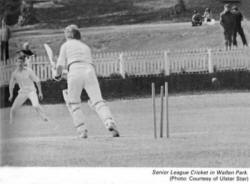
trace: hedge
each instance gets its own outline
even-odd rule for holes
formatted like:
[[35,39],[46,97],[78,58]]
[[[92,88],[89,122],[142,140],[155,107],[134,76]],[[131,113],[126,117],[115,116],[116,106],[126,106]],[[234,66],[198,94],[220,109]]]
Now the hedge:
[[[104,99],[115,99],[131,97],[136,97],[147,96],[151,95],[151,83],[154,82],[156,87],[156,94],[159,94],[160,90],[160,86],[165,84],[163,83],[167,81],[169,86],[169,93],[172,94],[186,92],[215,91],[213,90],[243,90],[250,89],[250,71],[229,71],[227,72],[217,72],[213,74],[197,74],[199,73],[189,74],[184,73],[182,74],[173,74],[169,76],[160,75],[142,76],[130,76],[125,79],[120,77],[114,76],[110,78],[99,78],[100,87],[103,95]],[[51,80],[41,83],[44,96],[43,104],[48,104],[63,103],[62,90],[67,88],[67,84],[65,80],[58,82]],[[8,85],[0,88],[1,97],[0,102],[0,107],[6,107],[12,105],[8,100],[9,93],[8,90]],[[87,100],[88,98],[84,90],[81,97],[83,101]],[[14,93],[15,97],[17,94],[18,88],[19,87],[15,86]],[[218,78],[217,82],[212,83],[211,80],[214,77]]]

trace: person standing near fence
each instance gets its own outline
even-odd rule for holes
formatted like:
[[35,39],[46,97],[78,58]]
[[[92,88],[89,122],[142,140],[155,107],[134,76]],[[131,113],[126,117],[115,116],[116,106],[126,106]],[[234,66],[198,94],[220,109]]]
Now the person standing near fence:
[[233,14],[231,13],[229,4],[225,4],[224,6],[224,10],[220,15],[220,23],[224,30],[224,34],[225,42],[226,49],[231,49],[232,44],[233,30],[234,32],[235,23]]
[[192,17],[192,26],[201,26],[202,24],[202,17],[198,11],[196,10],[194,10]]
[[[14,123],[15,114],[16,112],[22,105],[27,99],[30,99],[32,105],[35,109],[43,121],[48,121],[48,119],[44,112],[44,111],[39,103],[38,96],[42,101],[43,97],[43,94],[41,89],[41,85],[39,79],[31,69],[27,67],[25,67],[25,56],[19,56],[17,59],[17,68],[12,74],[9,85],[9,92],[10,96],[9,97],[9,101],[13,101],[13,89],[16,82],[19,86],[18,96],[15,99],[12,105],[10,112],[10,118],[9,122],[10,124]],[[34,83],[34,81],[36,85],[38,90],[38,95],[37,97],[36,89]]]
[[242,41],[242,42],[244,46],[248,46],[244,31],[242,27],[241,23],[243,20],[243,16],[241,12],[239,10],[237,6],[233,6],[231,11],[234,16],[235,21],[235,25],[233,33],[233,45],[236,46],[237,46],[237,34],[238,32],[241,37]]
[[11,35],[10,30],[6,23],[5,18],[2,19],[1,34],[1,60],[5,62],[5,64],[8,58],[9,60],[9,40]]
[[62,74],[63,69],[66,64],[68,70],[68,74],[67,79],[68,89],[63,91],[63,95],[64,99],[73,119],[74,124],[80,138],[87,138],[88,136],[87,128],[85,122],[85,117],[81,109],[81,94],[83,89],[85,89],[89,97],[89,104],[91,108],[95,110],[107,129],[111,132],[113,137],[118,137],[120,136],[116,126],[116,123],[111,113],[109,108],[106,104],[102,97],[99,85],[95,71],[92,61],[91,50],[86,44],[81,41],[81,33],[76,25],[70,25],[65,28],[64,32],[66,40],[66,42],[61,46],[57,63],[56,70],[57,76],[54,78],[59,78]]
[[206,8],[204,14],[203,15],[203,19],[205,23],[207,22],[211,22],[212,20],[212,13],[210,8]]

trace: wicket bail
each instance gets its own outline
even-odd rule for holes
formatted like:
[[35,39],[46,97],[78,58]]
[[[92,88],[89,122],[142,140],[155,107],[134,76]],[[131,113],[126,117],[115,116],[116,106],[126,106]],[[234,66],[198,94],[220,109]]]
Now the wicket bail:
[[[170,137],[169,132],[169,122],[168,105],[168,84],[169,83],[165,82],[165,87],[163,86],[161,86],[160,91],[160,127],[160,138],[163,138],[164,134],[163,127],[164,129],[164,103],[165,105],[165,111],[166,119],[165,117],[166,123],[166,137],[168,138]],[[157,129],[156,112],[156,108],[155,87],[155,83],[153,83],[151,84],[152,92],[152,99],[153,113],[153,117],[154,135],[155,140],[157,137]],[[165,98],[164,97],[164,88],[165,90]],[[165,104],[164,101],[164,99],[165,100]]]

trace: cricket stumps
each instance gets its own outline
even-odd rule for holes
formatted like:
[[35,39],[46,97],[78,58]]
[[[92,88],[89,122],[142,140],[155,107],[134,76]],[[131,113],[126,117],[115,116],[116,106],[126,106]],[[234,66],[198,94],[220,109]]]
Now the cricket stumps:
[[[165,107],[165,115],[166,137],[169,138],[170,136],[169,118],[168,107],[168,84],[166,81],[163,87],[162,85],[160,88],[160,117],[159,134],[160,132],[159,137],[162,138],[164,137],[164,105]],[[151,84],[152,98],[152,103],[153,119],[154,135],[155,140],[157,137],[157,120],[156,111],[157,113],[156,106],[156,96],[155,83],[153,83]],[[164,94],[165,91],[165,96]]]

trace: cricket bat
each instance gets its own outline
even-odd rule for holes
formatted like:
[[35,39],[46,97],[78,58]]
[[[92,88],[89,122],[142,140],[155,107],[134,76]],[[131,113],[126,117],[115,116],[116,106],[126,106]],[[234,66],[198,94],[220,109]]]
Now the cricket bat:
[[51,48],[48,44],[45,43],[44,46],[46,52],[50,62],[51,66],[51,67],[55,69],[56,68],[56,64],[53,59],[54,57],[53,52]]
[[53,52],[51,48],[48,44],[45,43],[44,46],[46,52],[49,59],[50,65],[51,65],[52,77],[54,80],[58,81],[61,79],[57,79],[56,74],[57,76],[56,69],[56,64],[53,59],[54,57]]

